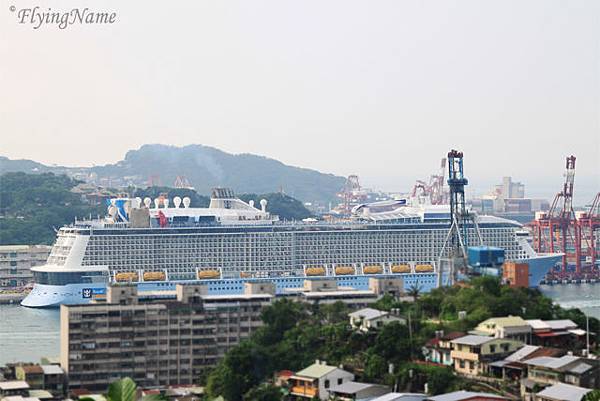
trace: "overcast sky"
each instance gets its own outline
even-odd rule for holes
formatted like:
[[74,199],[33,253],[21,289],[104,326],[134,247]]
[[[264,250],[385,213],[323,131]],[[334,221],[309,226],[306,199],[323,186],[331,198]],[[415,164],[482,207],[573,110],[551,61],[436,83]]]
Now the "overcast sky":
[[[474,188],[483,190],[506,174],[524,182],[531,195],[556,193],[560,189],[565,155],[576,154],[578,191],[590,198],[600,187],[600,1],[519,1],[330,0],[216,1],[196,0],[171,2],[127,1],[0,0],[0,155],[66,165],[108,164],[122,159],[126,151],[150,143],[210,145],[232,153],[252,153],[273,157],[285,163],[343,175],[358,173],[366,185],[396,191],[436,171],[441,157],[452,147],[465,151],[465,168]],[[37,5],[65,12],[75,7],[118,13],[114,25],[75,25],[63,30],[51,25],[34,30],[31,24],[18,24],[18,9]]]

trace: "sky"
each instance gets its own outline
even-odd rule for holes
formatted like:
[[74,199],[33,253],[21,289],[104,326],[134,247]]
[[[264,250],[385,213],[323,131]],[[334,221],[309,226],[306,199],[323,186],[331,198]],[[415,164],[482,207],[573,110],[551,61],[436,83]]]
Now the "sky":
[[[483,193],[504,175],[525,183],[528,195],[549,197],[560,190],[565,156],[577,155],[576,197],[591,199],[600,188],[600,1],[553,1],[309,0],[234,1],[181,0],[176,2],[128,1],[0,0],[0,155],[71,166],[88,166],[120,161],[127,151],[148,143],[210,145],[231,153],[252,153],[271,157],[289,164],[341,175],[358,174],[364,185],[386,190],[401,190],[437,171],[440,159],[452,148],[463,150],[471,190]],[[63,12],[74,8],[117,13],[114,24],[72,25],[63,30],[51,23],[34,30],[34,24],[19,22],[19,10],[36,6]]]

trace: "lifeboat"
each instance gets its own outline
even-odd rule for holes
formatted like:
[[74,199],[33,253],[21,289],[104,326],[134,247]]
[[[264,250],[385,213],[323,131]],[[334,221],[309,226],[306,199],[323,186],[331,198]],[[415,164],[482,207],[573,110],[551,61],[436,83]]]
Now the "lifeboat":
[[351,266],[336,266],[335,270],[335,274],[338,275],[351,275],[355,273],[355,271],[353,267]]
[[399,264],[397,265],[392,265],[391,268],[391,272],[394,273],[410,273],[411,271],[410,265],[406,264]]
[[125,282],[138,281],[139,277],[137,272],[121,272],[115,274],[115,281],[120,282]]
[[368,265],[363,268],[363,272],[366,274],[381,274],[383,271],[382,267],[379,265]]
[[247,272],[240,272],[240,278],[250,278],[251,276],[251,274]]
[[213,279],[220,278],[220,272],[217,270],[200,270],[197,275],[199,280],[206,279]]
[[308,267],[307,269],[306,267],[305,274],[308,276],[321,276],[325,275],[325,269],[322,267]]
[[166,279],[166,275],[164,272],[160,271],[157,271],[153,272],[145,272],[143,273],[143,277],[144,281],[165,281]]
[[417,264],[415,267],[415,271],[418,272],[432,272],[434,269],[432,265],[430,264]]

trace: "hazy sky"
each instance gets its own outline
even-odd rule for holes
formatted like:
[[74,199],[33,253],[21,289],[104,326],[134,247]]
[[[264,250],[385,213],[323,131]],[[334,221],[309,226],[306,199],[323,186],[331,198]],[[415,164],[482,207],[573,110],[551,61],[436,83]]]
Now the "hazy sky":
[[[483,1],[366,0],[270,1],[122,1],[0,0],[0,155],[67,165],[107,164],[122,159],[126,151],[146,143],[187,144],[196,143],[214,146],[229,152],[262,154],[290,164],[342,175],[358,173],[365,184],[389,190],[400,189],[416,178],[424,178],[437,169],[441,157],[452,147],[465,151],[467,174],[475,187],[482,190],[505,174],[526,183],[531,194],[551,194],[559,191],[565,155],[576,154],[578,189],[587,197],[600,188],[600,1]],[[18,9],[37,6],[64,11],[87,6],[96,11],[116,11],[118,20],[112,25],[75,25],[62,30],[53,25],[34,30],[32,24],[18,24]]]

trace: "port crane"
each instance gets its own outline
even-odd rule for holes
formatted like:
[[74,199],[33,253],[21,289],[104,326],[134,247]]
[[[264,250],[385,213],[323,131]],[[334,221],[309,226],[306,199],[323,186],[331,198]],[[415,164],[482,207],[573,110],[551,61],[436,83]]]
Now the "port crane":
[[468,179],[464,176],[463,159],[463,153],[456,150],[451,150],[448,154],[448,176],[447,183],[449,187],[450,207],[450,227],[445,241],[441,250],[438,262],[438,287],[442,285],[444,271],[448,271],[448,282],[450,285],[454,284],[458,270],[465,272],[467,268],[467,254],[469,227],[470,226],[474,229],[478,239],[479,244],[482,244],[482,237],[478,227],[476,215],[468,211],[466,207],[465,196],[465,186],[468,185]]

